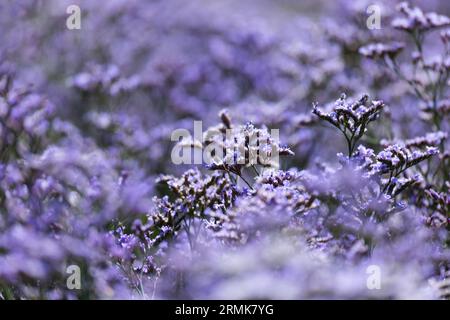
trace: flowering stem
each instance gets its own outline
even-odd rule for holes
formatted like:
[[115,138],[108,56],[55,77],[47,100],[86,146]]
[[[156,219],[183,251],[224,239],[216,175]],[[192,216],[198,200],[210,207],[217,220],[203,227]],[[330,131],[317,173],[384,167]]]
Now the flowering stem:
[[241,175],[238,175],[238,177],[240,177],[249,187],[249,189],[250,187],[253,191],[254,189],[250,183]]

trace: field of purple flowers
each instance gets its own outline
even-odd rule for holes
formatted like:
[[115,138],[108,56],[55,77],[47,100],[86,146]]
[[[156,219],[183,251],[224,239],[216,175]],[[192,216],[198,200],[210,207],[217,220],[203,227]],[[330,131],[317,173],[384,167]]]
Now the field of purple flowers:
[[[450,299],[450,120],[450,1],[429,0],[401,3],[393,0],[317,1],[157,0],[65,1],[17,0],[0,2],[0,299]],[[207,164],[178,164],[172,160],[175,150],[189,156],[213,143],[236,150]],[[263,139],[269,152],[279,154],[279,162],[251,161],[256,137]],[[194,130],[194,121],[202,121],[204,133],[200,139],[174,141],[170,138],[176,129]],[[77,4],[81,10],[81,29],[66,28],[67,6]],[[368,28],[369,5],[381,9],[380,28]],[[279,143],[271,134],[271,129],[279,129]]]

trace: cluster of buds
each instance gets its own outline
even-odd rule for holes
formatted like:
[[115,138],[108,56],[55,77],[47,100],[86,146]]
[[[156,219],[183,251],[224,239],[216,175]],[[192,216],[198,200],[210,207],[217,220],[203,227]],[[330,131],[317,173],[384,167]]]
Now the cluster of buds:
[[388,44],[378,43],[374,43],[364,46],[359,49],[359,53],[364,56],[368,58],[375,59],[383,58],[387,56],[392,59],[400,53],[404,49],[404,45],[399,42],[393,42]]
[[392,25],[395,28],[406,32],[414,45],[415,50],[411,55],[410,68],[403,67],[397,57],[405,46],[403,43],[395,42],[388,44],[375,43],[364,46],[359,49],[360,54],[368,58],[382,61],[388,69],[400,79],[406,83],[412,92],[425,106],[421,115],[422,120],[432,122],[434,129],[440,129],[441,115],[448,113],[448,102],[444,101],[447,97],[444,87],[448,86],[447,80],[450,69],[449,45],[450,34],[448,30],[442,31],[440,38],[443,44],[443,52],[441,56],[434,56],[426,58],[424,49],[427,32],[441,28],[446,28],[450,26],[450,18],[445,16],[434,13],[424,13],[419,7],[411,7],[408,3],[404,2],[398,6],[398,10],[405,16],[393,20]]
[[[373,178],[379,182],[384,194],[394,197],[398,195],[406,189],[414,185],[418,185],[421,181],[419,176],[417,175],[411,177],[406,175],[401,176],[407,169],[429,158],[438,153],[438,148],[428,145],[424,145],[420,137],[415,139],[407,140],[408,145],[402,144],[389,145],[383,150],[377,154],[372,149],[359,146],[352,160],[356,170],[362,172],[363,176],[369,178]],[[383,179],[383,176],[388,177]]]
[[409,139],[402,141],[395,141],[381,140],[381,145],[386,148],[393,144],[397,144],[402,145],[407,148],[423,148],[428,146],[431,147],[436,147],[440,145],[443,141],[447,139],[448,134],[445,132],[440,131],[436,132],[427,133],[426,135]]
[[55,108],[53,104],[45,97],[29,90],[25,88],[14,85],[12,78],[9,74],[0,75],[0,137],[1,135],[0,148],[1,154],[3,158],[17,156],[29,152],[37,152],[39,145],[38,141],[43,139],[48,135]]
[[155,203],[158,210],[149,216],[151,221],[149,231],[152,235],[151,238],[158,242],[162,241],[173,235],[191,219],[207,219],[207,210],[220,210],[224,212],[228,208],[232,206],[239,193],[235,186],[230,180],[228,176],[222,173],[216,172],[211,175],[203,175],[196,169],[192,169],[185,172],[181,177],[167,176],[163,176],[159,178],[158,182],[167,186],[173,195],[173,200],[166,196],[162,198],[155,198]]
[[423,66],[425,70],[431,70],[438,73],[444,74],[449,71],[450,71],[450,57],[448,56],[443,58],[441,57],[434,57],[428,61],[424,61],[424,65]]
[[394,176],[396,176],[403,172],[407,169],[435,155],[439,152],[437,147],[426,146],[424,150],[416,149],[412,149],[396,144],[388,147],[382,151],[377,155],[377,161],[382,164],[379,168],[381,173],[394,172]]
[[429,114],[431,114],[434,112],[436,112],[441,115],[445,116],[449,114],[450,114],[450,99],[444,99],[437,101],[436,106],[435,107],[432,101],[423,106],[422,110],[424,114],[422,115],[425,119],[429,117]]
[[216,211],[211,214],[217,219],[214,223],[210,223],[209,227],[215,231],[215,236],[223,240],[232,241],[245,242],[254,237],[258,237],[262,231],[267,231],[288,228],[295,225],[295,218],[301,216],[316,207],[318,203],[315,196],[306,191],[305,187],[301,184],[300,174],[294,171],[283,171],[279,170],[264,173],[257,179],[256,184],[257,192],[248,197],[242,199],[238,202],[224,214],[220,211]]
[[279,129],[274,129],[270,130],[267,128],[257,128],[251,123],[239,126],[232,125],[231,118],[225,109],[219,113],[222,123],[216,126],[210,128],[205,132],[203,140],[207,150],[211,150],[208,154],[209,158],[207,167],[212,170],[223,170],[241,176],[241,171],[243,167],[259,166],[273,168],[278,168],[279,164],[279,156],[287,156],[295,154],[288,147],[280,145],[279,140]]
[[360,99],[352,103],[347,102],[346,95],[342,94],[340,98],[335,103],[331,112],[327,113],[322,111],[314,104],[313,113],[319,117],[319,118],[328,122],[341,131],[344,135],[348,145],[349,156],[351,157],[358,141],[363,135],[367,131],[367,127],[369,123],[377,119],[385,106],[382,101],[369,101],[369,97],[367,95],[363,95]]
[[445,27],[450,26],[450,18],[446,16],[438,14],[434,12],[424,13],[420,8],[416,7],[411,7],[409,3],[403,2],[398,5],[397,9],[406,17],[397,18],[392,21],[392,26],[400,30],[411,32],[418,30],[419,32],[423,32]]
[[450,225],[450,219],[449,215],[450,209],[450,182],[447,181],[446,184],[447,192],[438,192],[430,188],[424,191],[427,196],[427,207],[432,210],[433,214],[429,217],[427,222],[431,225],[439,227],[443,225],[447,226]]
[[414,175],[416,176],[399,178],[383,179],[382,181],[387,187],[385,191],[385,194],[390,195],[388,196],[394,197],[398,196],[400,193],[413,186],[416,186],[420,184],[420,178],[418,175]]
[[127,92],[135,89],[141,85],[141,81],[138,76],[125,77],[121,75],[118,67],[114,65],[105,66],[97,65],[91,66],[89,71],[79,73],[69,80],[69,84],[81,91],[88,92],[103,92],[115,96],[122,92]]
[[271,185],[274,187],[283,186],[283,185],[287,186],[299,178],[299,173],[295,171],[286,171],[279,170],[275,171],[270,171],[266,172],[260,176],[256,179],[256,183],[262,185],[266,184],[267,185]]

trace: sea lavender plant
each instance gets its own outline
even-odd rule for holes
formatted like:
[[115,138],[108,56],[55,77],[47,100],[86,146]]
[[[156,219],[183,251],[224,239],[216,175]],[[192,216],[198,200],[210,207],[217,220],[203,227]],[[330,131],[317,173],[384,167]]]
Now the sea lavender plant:
[[[450,25],[450,17],[432,12],[426,13],[418,7],[414,7],[403,1],[397,8],[402,15],[392,21],[392,27],[406,33],[413,45],[413,51],[408,62],[399,61],[398,55],[406,45],[402,43],[393,45],[375,44],[360,48],[360,53],[369,58],[381,60],[399,79],[406,83],[420,104],[416,106],[416,110],[421,109],[421,118],[426,124],[428,128],[434,131],[448,130],[445,119],[447,119],[446,106],[449,72],[449,48],[448,29]],[[427,182],[437,185],[438,190],[443,190],[449,177],[447,149],[445,139],[441,139],[438,146],[441,153],[440,161],[431,164],[428,160],[426,168],[420,167],[421,171],[431,173],[426,175]],[[438,56],[432,49],[427,47],[427,39],[431,37],[436,40],[435,31],[441,31],[439,48],[441,52]],[[438,180],[431,182],[430,174]],[[438,134],[437,139],[445,133]]]
[[383,102],[379,101],[371,101],[368,106],[368,96],[366,95],[362,96],[359,100],[353,103],[347,103],[345,93],[336,102],[331,113],[325,113],[318,108],[317,105],[314,105],[313,113],[323,120],[324,120],[330,123],[340,131],[341,131],[344,136],[347,143],[348,151],[348,156],[351,157],[359,140],[366,133],[368,124],[377,119],[384,106]]

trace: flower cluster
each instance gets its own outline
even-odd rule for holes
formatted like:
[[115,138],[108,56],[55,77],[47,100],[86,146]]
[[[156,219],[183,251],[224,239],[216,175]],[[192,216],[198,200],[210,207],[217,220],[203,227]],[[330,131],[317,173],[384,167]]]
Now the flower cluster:
[[[165,237],[169,233],[173,234],[183,227],[189,237],[191,234],[191,226],[197,218],[200,221],[208,219],[208,210],[217,210],[224,212],[233,205],[240,192],[225,173],[215,173],[211,176],[203,177],[198,170],[189,170],[179,178],[167,176],[160,177],[159,181],[166,184],[175,198],[172,202],[167,196],[160,199],[156,199],[157,211],[150,217],[153,222],[152,226],[155,230],[155,237],[158,239]],[[160,231],[164,228],[164,232]]]
[[120,75],[120,72],[117,66],[113,65],[105,67],[96,65],[91,67],[90,72],[84,72],[76,75],[70,81],[73,86],[78,89],[85,92],[104,92],[109,95],[114,96],[124,92],[135,90],[140,84],[140,79],[136,76],[126,78]]
[[[407,66],[399,60],[399,53],[405,50],[406,43],[402,42],[392,42],[387,44],[381,43],[372,43],[362,47],[358,50],[362,55],[372,59],[381,60],[393,73],[407,84],[410,90],[422,103],[422,109],[425,113],[423,119],[432,123],[434,129],[440,130],[442,118],[440,111],[445,111],[445,101],[447,98],[445,87],[449,77],[450,67],[449,61],[450,57],[448,31],[446,28],[450,27],[450,18],[446,16],[437,14],[433,12],[425,13],[418,7],[411,7],[407,2],[403,2],[396,8],[406,17],[396,18],[391,23],[392,27],[405,32],[413,44],[414,51],[410,54],[410,60]],[[431,37],[429,30],[444,29],[441,33],[440,39],[433,38],[436,41],[440,41],[443,45],[439,49],[443,52],[440,55],[432,54],[424,47],[427,37]]]
[[387,44],[379,43],[375,43],[368,45],[364,47],[361,47],[359,51],[363,56],[374,59],[377,58],[383,58],[386,56],[393,58],[403,50],[404,46],[402,43],[398,43],[395,42]]
[[447,16],[438,14],[434,12],[425,13],[418,7],[412,7],[408,2],[403,2],[398,5],[398,9],[405,17],[401,18],[397,18],[393,20],[392,24],[395,28],[409,32],[413,32],[416,30],[420,32],[431,31],[431,30],[450,26],[450,20]]
[[241,243],[249,241],[252,237],[256,237],[269,230],[280,230],[291,225],[289,224],[294,221],[317,205],[314,195],[308,193],[303,185],[298,181],[300,180],[299,173],[294,171],[271,171],[262,173],[256,180],[255,185],[256,192],[249,196],[244,198],[240,198],[236,205],[225,213],[216,210],[212,213],[214,217],[218,219],[211,226],[216,232],[214,236],[223,239],[230,241],[237,241]]
[[449,192],[450,184],[447,182],[447,190],[443,192],[437,192],[432,189],[425,190],[425,192],[428,197],[426,207],[433,209],[433,214],[429,217],[427,222],[431,224],[440,227],[443,225],[447,227],[450,222],[448,215],[450,208],[450,203]]
[[330,113],[325,113],[318,108],[316,104],[314,106],[313,113],[322,119],[330,123],[343,133],[348,145],[348,153],[351,157],[360,138],[366,133],[368,124],[378,118],[380,113],[386,105],[381,101],[372,101],[368,103],[369,96],[365,95],[358,100],[352,103],[348,103],[346,100],[346,95],[342,94],[340,98],[334,104]]
[[[216,126],[208,128],[204,135],[203,139],[207,149],[212,150],[208,155],[211,159],[206,159],[208,163],[207,166],[209,170],[220,170],[231,173],[243,179],[244,181],[242,169],[251,167],[258,174],[257,166],[264,168],[279,168],[279,156],[291,156],[295,153],[288,147],[280,144],[278,129],[273,137],[271,129],[270,133],[268,128],[257,129],[252,123],[248,123],[238,126],[233,125],[230,117],[226,110],[222,110],[219,114],[222,123]],[[196,146],[194,141],[191,145]],[[201,145],[201,141],[196,143]]]
[[122,254],[113,237],[102,227],[120,217],[122,209],[128,212],[133,207],[127,205],[122,197],[126,187],[119,184],[119,175],[112,162],[108,162],[104,152],[82,137],[77,129],[60,119],[54,117],[52,104],[38,93],[13,85],[12,80],[8,80],[7,85],[3,90],[2,103],[5,112],[2,116],[2,133],[4,137],[0,167],[0,228],[2,235],[0,242],[0,290],[5,298],[21,297],[38,298],[77,298],[67,287],[56,285],[62,282],[66,268],[70,265],[89,266],[89,274],[94,280],[85,282],[85,288],[79,293],[87,297],[128,295],[129,290],[117,280],[122,277],[113,265],[114,259]]
[[1,154],[5,161],[12,160],[7,157],[14,157],[18,158],[29,152],[35,152],[41,149],[40,144],[45,143],[55,110],[54,106],[46,97],[33,92],[26,88],[15,84],[12,75],[0,73],[0,114]]

